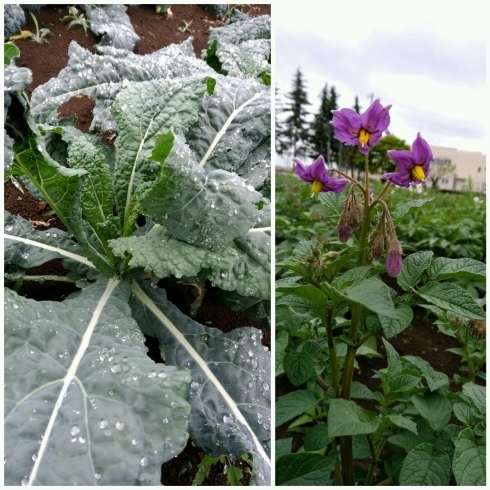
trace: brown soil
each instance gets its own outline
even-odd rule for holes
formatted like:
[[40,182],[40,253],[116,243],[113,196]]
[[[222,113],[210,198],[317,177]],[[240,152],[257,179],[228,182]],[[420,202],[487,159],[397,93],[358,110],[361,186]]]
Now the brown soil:
[[[172,16],[155,14],[154,5],[130,5],[127,11],[134,29],[141,39],[133,52],[141,55],[153,52],[173,43],[178,44],[192,36],[195,54],[200,58],[202,50],[208,48],[209,28],[224,25],[212,10],[206,10],[198,5],[171,5]],[[76,26],[68,30],[67,25],[61,22],[61,18],[68,14],[67,6],[49,5],[35,13],[40,28],[47,27],[52,33],[47,37],[48,43],[39,44],[29,40],[15,41],[21,52],[16,65],[29,68],[33,74],[33,83],[25,89],[29,98],[34,89],[59,73],[68,64],[68,46],[72,40],[92,52],[99,39],[89,30],[86,36],[82,26]],[[4,208],[10,212],[30,220],[35,228],[41,230],[55,227],[66,230],[62,222],[55,216],[49,216],[50,206],[30,195],[26,189],[22,194],[11,182],[4,184]],[[254,324],[241,313],[232,311],[223,305],[214,289],[208,286],[203,303],[198,312],[196,321],[226,331],[243,326],[254,326],[261,329],[263,334],[262,343],[270,348],[270,332]],[[191,485],[199,464],[205,454],[190,440],[188,445],[180,455],[162,466],[162,484],[176,486]],[[24,282],[19,290],[19,294],[38,300],[53,300],[60,301],[73,292],[78,290],[74,284],[47,281],[42,284],[35,282]],[[79,96],[71,99],[60,107],[58,114],[61,118],[77,114],[77,128],[87,133],[92,120],[93,100],[87,97]],[[48,274],[65,275],[66,271],[61,265],[61,260],[54,260],[30,270],[29,274]],[[215,465],[203,485],[214,486],[227,485],[221,465]],[[245,5],[244,10],[249,16],[271,15],[271,5]],[[163,362],[153,339],[147,339],[149,354],[156,362]],[[250,478],[247,464],[240,460],[232,463],[242,469],[244,473],[242,484],[247,485]],[[28,13],[23,29],[35,32],[35,25]],[[167,292],[169,297],[178,297],[181,291],[175,283]],[[192,32],[181,32],[178,28],[184,25],[184,19],[188,24]],[[104,141],[110,146],[112,142],[110,134],[104,134]],[[179,307],[188,315],[188,305],[181,303]],[[12,283],[6,282],[7,286],[13,287]]]

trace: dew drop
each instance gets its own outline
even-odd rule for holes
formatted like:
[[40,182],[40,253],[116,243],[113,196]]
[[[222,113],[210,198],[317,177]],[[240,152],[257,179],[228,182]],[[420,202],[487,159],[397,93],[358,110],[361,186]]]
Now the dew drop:
[[36,461],[38,457],[38,454],[33,454],[32,457],[32,461]]
[[115,427],[116,425],[116,429],[120,431],[124,429],[125,424],[122,422],[116,422]]
[[192,389],[196,389],[199,388],[200,384],[198,381],[192,381],[190,384],[190,388]]
[[78,440],[79,440],[79,442],[83,444],[84,442],[85,444],[86,440],[83,436],[80,436]]
[[21,484],[23,486],[27,486],[29,483],[29,479],[26,475],[23,479],[22,477]]
[[140,465],[144,467],[148,465],[149,463],[149,461],[147,457],[143,457],[140,462]]
[[111,371],[114,373],[118,373],[121,372],[121,367],[120,365],[116,363],[117,364],[115,364],[111,367]]
[[99,428],[103,429],[107,427],[108,425],[108,421],[104,419],[101,419],[99,422]]
[[76,425],[74,425],[70,430],[70,434],[73,436],[75,436],[79,434],[80,432],[80,428]]
[[95,473],[94,475],[95,479],[99,480],[99,478],[100,480],[102,475],[99,473]]

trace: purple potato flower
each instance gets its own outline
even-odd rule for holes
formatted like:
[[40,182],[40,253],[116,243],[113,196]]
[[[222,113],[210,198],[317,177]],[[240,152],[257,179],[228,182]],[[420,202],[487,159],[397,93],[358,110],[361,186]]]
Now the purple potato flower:
[[395,185],[408,188],[412,182],[417,184],[425,181],[429,174],[429,165],[434,159],[431,149],[427,142],[418,133],[416,138],[412,145],[412,151],[406,150],[391,150],[387,152],[389,157],[395,164],[399,170],[398,172],[384,174],[381,178],[391,182]]
[[320,192],[330,192],[341,193],[349,181],[345,179],[340,179],[329,176],[325,164],[323,156],[319,156],[316,161],[306,168],[298,159],[294,158],[296,174],[303,180],[308,182],[312,182],[312,197]]
[[360,152],[366,155],[371,147],[375,146],[380,140],[384,131],[389,136],[388,127],[390,123],[390,118],[389,111],[391,105],[383,107],[377,98],[364,113],[360,114],[349,108],[345,108],[338,110],[332,110],[333,118],[331,123],[334,127],[335,137],[340,141],[346,145],[357,145]]

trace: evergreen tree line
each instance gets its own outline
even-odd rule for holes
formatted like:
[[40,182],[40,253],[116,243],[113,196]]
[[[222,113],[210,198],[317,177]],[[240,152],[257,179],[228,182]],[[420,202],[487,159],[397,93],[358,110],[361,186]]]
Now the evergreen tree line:
[[[317,112],[313,114],[313,118],[307,107],[311,105],[308,99],[305,81],[299,68],[293,79],[292,90],[286,94],[287,104],[282,107],[277,98],[279,94],[276,88],[276,152],[289,160],[295,157],[301,160],[307,158],[316,159],[319,155],[323,156],[329,167],[333,165],[354,176],[364,169],[364,157],[355,146],[343,146],[334,136],[334,128],[330,123],[332,119],[332,110],[339,109],[337,101],[339,96],[334,86],[329,87],[326,83],[320,94],[320,104]],[[394,165],[385,153],[389,149],[410,149],[406,142],[392,135],[382,137],[378,145],[371,150],[369,157],[372,171],[388,172],[394,170]],[[359,113],[363,110],[359,103],[359,99],[356,95],[352,109]]]

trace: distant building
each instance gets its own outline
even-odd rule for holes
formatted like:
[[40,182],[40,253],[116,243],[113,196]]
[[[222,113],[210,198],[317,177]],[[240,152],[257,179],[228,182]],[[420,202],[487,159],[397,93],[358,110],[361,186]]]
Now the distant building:
[[[434,162],[431,165],[431,173],[439,177],[437,184],[438,188],[444,190],[448,190],[461,191],[470,189],[476,192],[486,193],[486,159],[485,155],[479,152],[463,151],[447,147],[431,146],[434,158]],[[444,166],[448,167],[448,171],[444,173]],[[426,181],[430,186],[430,176]]]

